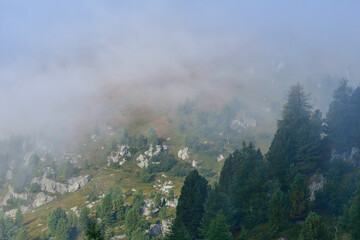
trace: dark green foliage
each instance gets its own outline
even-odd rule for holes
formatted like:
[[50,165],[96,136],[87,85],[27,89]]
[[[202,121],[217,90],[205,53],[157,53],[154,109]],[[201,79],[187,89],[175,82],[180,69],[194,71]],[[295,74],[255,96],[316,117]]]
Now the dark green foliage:
[[111,195],[109,193],[107,194],[106,194],[102,201],[102,219],[105,225],[112,225],[115,221],[115,219],[113,207],[113,203]]
[[232,156],[238,164],[235,169],[235,173],[229,194],[231,203],[230,209],[230,223],[234,229],[240,227],[239,223],[246,229],[251,229],[260,223],[265,222],[267,213],[266,199],[267,187],[266,166],[260,151],[255,149],[253,144],[250,142],[247,146],[244,142],[242,149]]
[[199,228],[204,212],[204,205],[207,195],[209,187],[205,178],[199,175],[197,170],[193,170],[186,178],[183,186],[181,190],[181,194],[179,200],[176,210],[176,217],[173,225],[171,229],[172,234],[169,235],[173,237],[169,239],[179,239],[178,233],[178,229],[184,227],[186,231],[181,235],[188,233],[191,238],[189,239],[195,239],[199,238],[200,234]]
[[227,223],[226,217],[221,213],[223,212],[219,212],[216,216],[211,222],[209,229],[206,234],[205,240],[232,240],[233,238],[230,232],[229,227]]
[[226,209],[226,198],[225,194],[221,193],[218,185],[215,185],[215,187],[209,191],[207,199],[204,206],[205,212],[201,222],[201,233],[202,237],[206,237],[210,227],[211,223],[216,217],[219,211],[223,210],[221,209]]
[[167,215],[166,207],[164,206],[163,206],[160,211],[159,214],[160,219],[165,219]]
[[20,227],[22,228],[17,229],[14,236],[10,238],[12,239],[10,240],[25,240],[29,239],[28,233],[26,229],[24,227]]
[[63,161],[59,163],[59,164],[55,169],[56,173],[56,177],[58,180],[65,181],[65,180],[75,175],[78,170],[70,161]]
[[351,239],[355,240],[356,239],[360,239],[360,187],[357,188],[356,195],[352,198],[351,203],[351,205],[349,209],[348,216],[348,230],[350,231],[351,235]]
[[57,208],[51,212],[50,213],[48,219],[48,227],[52,235],[55,235],[56,233],[57,226],[60,220],[63,219],[64,219],[66,223],[67,218],[65,210],[64,210],[60,207],[59,207]]
[[174,222],[171,228],[171,232],[166,235],[166,240],[193,240],[193,239],[187,230],[182,222],[178,221],[179,222]]
[[11,198],[6,201],[7,205],[7,209],[10,210],[8,209],[13,209],[26,204],[26,200],[19,198]]
[[85,234],[87,238],[87,240],[104,240],[104,237],[102,227],[98,224],[96,219],[91,219],[88,225],[87,226]]
[[162,201],[161,197],[162,197],[160,193],[156,193],[154,202],[155,206],[155,207],[160,208],[162,205]]
[[88,170],[90,167],[87,159],[85,159],[83,163],[83,168],[84,170]]
[[149,173],[150,171],[150,166],[154,166],[153,165],[152,163],[148,168],[143,168],[141,174],[141,182],[144,183],[149,183],[153,181],[155,176],[153,175],[155,174],[151,174]]
[[308,212],[309,208],[309,194],[307,185],[305,184],[305,180],[303,176],[299,174],[295,177],[295,178],[293,182],[290,187],[289,193],[290,207],[290,218],[294,220],[301,220],[305,218]]
[[21,227],[23,226],[24,221],[24,217],[21,211],[21,210],[20,206],[19,206],[16,212],[15,219],[15,225],[20,228]]
[[133,207],[127,213],[125,219],[125,226],[127,239],[132,239],[132,236],[135,231],[141,226],[140,220],[141,220],[138,209],[137,209]]
[[85,206],[84,205],[81,209],[79,216],[79,220],[78,227],[79,231],[81,231],[81,232],[86,230],[87,226],[90,222],[90,220],[91,220],[89,216],[90,212],[89,208],[88,208]]
[[175,159],[175,157],[171,154],[160,153],[159,155],[152,157],[151,161],[159,163],[160,164],[150,164],[148,168],[149,173],[166,172],[170,170],[171,170],[171,168],[175,166],[177,162]]
[[275,233],[279,232],[286,228],[289,224],[289,220],[288,219],[289,217],[288,206],[285,194],[281,191],[279,187],[278,187],[271,197],[268,208],[268,218],[271,229],[272,232]]
[[132,207],[136,209],[138,212],[140,209],[140,208],[144,203],[144,201],[145,197],[144,197],[142,189],[139,189],[134,195],[132,201]]
[[348,150],[351,145],[351,140],[350,136],[353,129],[351,121],[352,121],[350,105],[350,101],[351,95],[353,91],[351,87],[348,86],[348,80],[342,80],[339,85],[337,89],[333,92],[333,100],[329,106],[329,109],[327,114],[326,119],[329,129],[329,135],[333,143],[333,147],[337,150],[341,152]]
[[14,231],[14,224],[11,218],[0,215],[0,239],[10,239],[12,235],[13,237]]
[[288,169],[291,164],[294,164],[296,169],[301,173],[307,173],[315,171],[326,157],[327,151],[323,150],[327,144],[326,139],[322,139],[322,119],[321,114],[318,110],[313,114],[312,109],[308,102],[308,96],[304,91],[303,87],[298,84],[292,87],[288,95],[288,100],[284,107],[282,114],[282,120],[278,120],[278,128],[270,147],[267,156],[267,158],[270,163],[273,175],[278,179],[279,179],[283,190],[287,190],[286,187],[288,183],[285,178]]
[[95,202],[97,199],[94,188],[93,190],[91,190],[87,198],[88,201],[91,202]]
[[56,226],[55,237],[58,240],[66,240],[70,239],[70,230],[71,230],[69,225],[65,218],[63,218],[59,220]]
[[328,232],[320,216],[313,212],[310,212],[305,221],[302,227],[301,234],[300,232],[299,240],[326,240],[331,239],[329,236]]
[[115,200],[114,205],[115,212],[115,216],[117,221],[121,221],[124,220],[125,216],[124,201],[123,197],[122,196],[118,196]]

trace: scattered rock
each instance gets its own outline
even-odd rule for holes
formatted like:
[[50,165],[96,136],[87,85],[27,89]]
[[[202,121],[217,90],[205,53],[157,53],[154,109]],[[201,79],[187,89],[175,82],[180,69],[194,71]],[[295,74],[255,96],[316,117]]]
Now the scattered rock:
[[11,199],[12,198],[19,198],[26,201],[28,200],[28,194],[26,193],[15,193],[12,187],[12,186],[9,185],[8,189],[9,189],[8,193],[7,193],[3,199],[3,200],[0,204],[0,206],[4,206],[7,205],[7,200]]
[[75,213],[78,218],[79,216],[78,206],[74,206],[74,207],[70,209]]
[[184,148],[179,150],[178,153],[178,157],[183,160],[185,160],[189,158],[189,148],[187,147]]
[[222,154],[217,157],[217,161],[219,162],[223,160],[224,160],[224,156]]
[[91,179],[91,175],[86,175],[82,176],[75,177],[68,179],[66,184],[60,183],[55,181],[51,179],[46,178],[45,176],[40,180],[33,180],[33,182],[35,182],[39,183],[42,191],[46,191],[51,193],[55,193],[57,192],[63,194],[69,192],[74,192],[85,186]]
[[119,165],[123,165],[131,155],[131,154],[129,150],[129,146],[127,145],[122,145],[118,147],[117,151],[112,151],[110,154],[107,159],[108,163],[108,166],[110,166],[112,162],[115,163],[119,163]]
[[149,163],[148,164],[148,159],[143,156],[145,155],[140,154],[136,159],[138,163],[137,163],[140,168],[144,168],[148,167]]

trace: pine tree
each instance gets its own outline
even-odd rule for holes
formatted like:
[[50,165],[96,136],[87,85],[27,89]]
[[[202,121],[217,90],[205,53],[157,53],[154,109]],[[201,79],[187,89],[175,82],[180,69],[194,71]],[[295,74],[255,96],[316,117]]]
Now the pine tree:
[[83,208],[82,206],[79,216],[79,222],[78,227],[81,232],[86,230],[86,228],[90,221],[91,220],[89,216],[90,212],[89,207],[88,209],[85,205]]
[[286,199],[285,194],[281,191],[279,187],[278,187],[272,196],[269,203],[268,210],[268,215],[269,223],[271,227],[273,233],[276,233],[284,229],[288,226],[288,212]]
[[233,238],[229,229],[226,218],[222,213],[223,212],[219,212],[216,216],[215,219],[212,220],[207,233],[206,236],[205,240],[232,240]]
[[115,209],[116,219],[117,221],[121,221],[124,220],[125,216],[124,204],[124,200],[122,196],[118,196],[115,201]]
[[199,228],[204,212],[204,205],[207,195],[209,187],[208,186],[207,181],[204,177],[200,176],[197,170],[193,170],[186,178],[183,186],[181,190],[181,194],[179,200],[176,210],[176,217],[173,225],[171,229],[171,239],[182,239],[176,234],[180,234],[179,233],[178,229],[184,227],[186,231],[182,233],[182,237],[186,237],[185,235],[189,234],[190,239],[195,239],[199,238],[200,234]]
[[296,169],[301,173],[308,173],[314,171],[320,164],[324,158],[324,142],[322,139],[322,119],[320,110],[313,114],[312,109],[308,102],[309,96],[305,93],[303,87],[298,84],[296,86],[292,86],[288,95],[288,100],[283,109],[282,116],[282,120],[279,120],[277,130],[268,152],[267,158],[270,163],[273,175],[280,181],[283,190],[287,190],[288,184],[285,179],[288,169],[291,164],[295,164]]
[[267,208],[266,205],[267,181],[265,165],[266,165],[261,154],[260,150],[256,150],[252,143],[247,144],[243,141],[243,147],[234,157],[238,163],[236,168],[233,182],[230,188],[230,209],[227,211],[230,213],[229,222],[234,230],[240,228],[239,223],[246,229],[250,229],[263,222],[266,220],[266,212]]
[[70,239],[70,227],[66,220],[63,218],[58,221],[56,228],[55,236],[57,240],[66,240]]
[[308,189],[305,183],[304,177],[302,175],[298,174],[295,178],[293,182],[290,187],[289,193],[290,205],[290,215],[291,219],[296,220],[300,220],[304,219],[307,214],[309,205],[309,196]]
[[114,217],[113,204],[112,199],[110,194],[106,194],[102,201],[102,208],[103,216],[103,220],[106,225],[110,225],[114,223]]
[[66,212],[60,207],[58,207],[49,214],[48,222],[48,226],[51,234],[54,235],[56,234],[56,230],[58,225],[58,222],[62,219],[67,220]]
[[24,217],[21,211],[21,210],[20,206],[19,206],[16,212],[15,221],[16,226],[20,228],[21,227],[23,226],[24,221]]
[[103,232],[101,226],[99,226],[96,219],[91,219],[88,224],[86,230],[85,234],[87,238],[87,240],[104,240]]
[[133,207],[127,213],[125,219],[125,226],[127,239],[132,239],[132,235],[140,226],[140,217],[139,213],[137,209]]
[[302,227],[302,229],[300,235],[299,240],[326,240],[331,239],[329,236],[328,232],[320,216],[313,212],[310,212],[305,221]]

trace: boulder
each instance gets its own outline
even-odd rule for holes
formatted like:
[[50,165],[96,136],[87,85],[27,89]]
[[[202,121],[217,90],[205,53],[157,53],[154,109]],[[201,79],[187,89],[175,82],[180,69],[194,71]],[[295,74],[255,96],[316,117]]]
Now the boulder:
[[164,238],[168,232],[169,234],[173,220],[173,218],[167,218],[161,221],[162,227],[162,232]]
[[91,175],[85,175],[81,176],[75,177],[68,179],[66,184],[57,182],[51,179],[46,178],[45,176],[40,180],[33,180],[33,182],[35,182],[39,183],[42,191],[46,191],[51,193],[55,193],[57,192],[63,194],[69,192],[74,192],[80,189],[86,185],[91,179]]
[[136,158],[137,162],[137,163],[140,168],[144,168],[148,167],[149,163],[148,164],[148,159],[144,157],[145,156],[141,154]]
[[179,150],[178,153],[178,157],[183,160],[185,160],[189,158],[189,148],[187,147],[184,148]]
[[167,153],[168,151],[168,146],[166,145],[157,145],[156,144],[155,149],[152,144],[149,149],[150,150],[145,151],[144,153],[146,156],[151,157],[159,155],[161,153]]
[[223,160],[224,160],[224,156],[222,154],[217,157],[217,161],[219,162]]
[[129,146],[127,145],[122,145],[118,147],[117,151],[112,151],[107,158],[108,164],[109,167],[111,164],[112,163],[119,163],[119,165],[123,165],[127,160],[127,158],[131,157],[131,154],[129,150]]
[[150,237],[154,237],[153,236],[155,237],[161,235],[163,235],[162,227],[163,228],[161,223],[157,223],[159,224],[154,224],[150,225],[150,229],[148,233]]

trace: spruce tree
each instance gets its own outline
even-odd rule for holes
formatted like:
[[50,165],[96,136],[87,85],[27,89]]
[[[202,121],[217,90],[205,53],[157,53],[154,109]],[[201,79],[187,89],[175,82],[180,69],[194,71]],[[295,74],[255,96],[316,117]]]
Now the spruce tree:
[[20,228],[21,227],[23,226],[24,221],[24,217],[21,211],[21,210],[20,206],[19,206],[16,212],[15,218],[15,222],[16,226]]
[[233,238],[229,229],[226,218],[221,211],[216,216],[212,221],[207,232],[205,240],[232,240]]
[[287,227],[289,223],[288,220],[289,215],[287,207],[286,197],[279,187],[278,187],[272,196],[269,203],[268,210],[268,215],[269,223],[271,227],[271,232],[275,233],[279,232]]
[[303,176],[299,174],[295,177],[295,178],[293,182],[290,187],[289,193],[290,205],[290,215],[291,219],[296,220],[301,220],[305,218],[309,209],[309,194],[307,185],[305,184],[305,180]]
[[[181,190],[181,194],[179,200],[176,210],[176,217],[173,225],[171,229],[172,235],[170,233],[171,239],[179,239],[178,233],[179,233],[178,229],[184,227],[186,231],[185,230],[185,235],[189,235],[190,239],[198,239],[200,235],[199,227],[204,213],[204,205],[207,195],[209,187],[207,181],[204,177],[200,176],[197,170],[193,170],[186,178],[183,186]],[[182,233],[182,237],[185,237]]]
[[102,208],[103,216],[103,220],[106,225],[110,225],[114,223],[114,217],[113,204],[112,199],[110,194],[106,194],[102,201]]
[[78,227],[81,232],[86,230],[86,228],[90,221],[90,217],[89,216],[90,212],[89,207],[88,209],[85,205],[83,208],[82,206],[79,216],[79,222]]
[[287,190],[289,184],[286,180],[287,172],[290,165],[294,164],[296,168],[299,172],[304,174],[315,171],[316,169],[325,158],[323,149],[325,144],[322,137],[322,119],[320,111],[313,113],[311,107],[308,102],[309,97],[305,92],[302,86],[298,84],[290,88],[288,96],[288,100],[283,109],[282,114],[282,120],[278,121],[277,130],[268,152],[267,158],[270,163],[273,175],[280,181],[283,190]]
[[104,240],[103,232],[101,226],[98,224],[96,219],[90,219],[90,220],[87,226],[85,234],[87,238],[87,240]]
[[114,206],[115,204],[115,209],[116,219],[117,221],[121,221],[124,220],[125,216],[124,201],[123,197],[122,196],[118,196],[115,201]]
[[133,207],[127,213],[125,219],[125,226],[127,239],[132,239],[132,235],[140,226],[140,217],[139,213],[137,209]]
[[55,236],[57,240],[66,240],[70,239],[70,227],[66,220],[66,219],[63,218],[59,220],[56,227]]
[[326,240],[331,239],[329,236],[328,232],[320,216],[314,212],[310,212],[305,221],[302,227],[301,234],[300,232],[299,240]]

